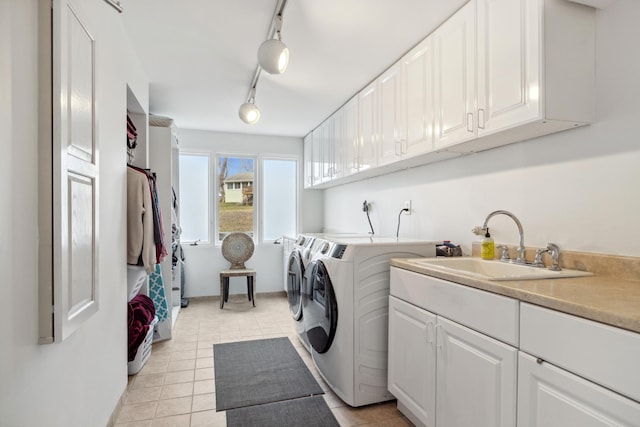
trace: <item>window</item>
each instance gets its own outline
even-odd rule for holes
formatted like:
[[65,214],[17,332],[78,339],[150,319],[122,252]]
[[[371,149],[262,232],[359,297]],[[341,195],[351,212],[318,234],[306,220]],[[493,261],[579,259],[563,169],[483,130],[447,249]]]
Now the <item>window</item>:
[[217,160],[218,188],[217,210],[218,240],[223,240],[226,235],[232,232],[243,232],[254,237],[255,221],[253,185],[255,165],[255,159],[251,157],[233,157],[219,156]]
[[209,220],[210,216],[209,211],[209,200],[207,196],[209,192],[209,156],[205,154],[180,153],[179,164],[179,170],[180,218],[180,224],[182,229],[181,240],[184,242],[209,242]]
[[[297,232],[298,184],[298,160],[289,158],[259,158],[247,156],[232,156],[218,155],[215,160],[216,169],[214,171],[209,154],[181,152],[180,157],[180,220],[182,231],[181,239],[183,242],[220,243],[226,235],[232,232],[245,232],[257,241],[273,241],[284,235],[295,236]],[[212,234],[210,224],[216,224]]]
[[284,235],[295,236],[297,228],[297,161],[290,159],[264,159],[262,163],[262,190],[263,210],[262,221],[263,227],[262,240],[268,241],[277,239]]

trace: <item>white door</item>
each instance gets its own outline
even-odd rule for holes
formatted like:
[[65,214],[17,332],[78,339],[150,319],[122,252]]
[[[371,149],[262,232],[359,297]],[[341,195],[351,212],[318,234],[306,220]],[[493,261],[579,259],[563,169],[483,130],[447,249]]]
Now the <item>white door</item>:
[[52,57],[53,65],[53,139],[52,143],[53,187],[53,273],[53,340],[58,341],[64,340],[98,310],[98,144],[96,132],[96,63],[95,41],[86,23],[72,2],[67,0],[54,0],[52,25],[53,45]]
[[402,82],[401,63],[399,62],[390,67],[378,80],[379,120],[378,166],[394,162],[401,159],[402,151],[402,141],[405,137],[404,132],[401,128],[404,121],[402,117],[402,103],[401,99],[402,91]]
[[436,367],[435,350],[435,330],[436,316],[428,312],[394,297],[390,295],[389,304],[389,324],[388,385],[389,390],[419,421],[428,426],[435,426],[436,383],[435,374]]
[[432,151],[433,147],[433,133],[434,117],[433,102],[434,96],[433,65],[433,37],[428,37],[411,51],[403,59],[404,79],[403,99],[406,122],[404,125],[406,138],[402,142],[402,153],[405,158]]
[[342,109],[342,130],[341,143],[343,147],[344,173],[345,176],[353,174],[358,172],[358,97],[356,96],[346,103]]
[[378,138],[377,83],[375,81],[358,94],[359,100],[359,125],[360,143],[358,151],[359,159],[359,170],[366,170],[377,166],[376,151],[376,145]]
[[434,100],[435,118],[435,148],[438,149],[475,138],[475,107],[476,99],[475,42],[476,38],[475,31],[476,14],[475,9],[475,0],[472,0],[462,8],[433,33],[435,58],[435,95]]
[[539,118],[540,113],[539,89],[540,85],[540,13],[539,0],[478,0],[477,38],[478,54],[478,105],[477,118],[478,136],[492,133]]
[[640,426],[640,404],[593,383],[545,362],[538,363],[537,359],[520,351],[518,374],[518,427],[609,427],[616,426],[635,427]]
[[517,360],[517,349],[446,319],[438,316],[437,333],[437,371],[436,426],[457,427],[514,427],[516,422]]

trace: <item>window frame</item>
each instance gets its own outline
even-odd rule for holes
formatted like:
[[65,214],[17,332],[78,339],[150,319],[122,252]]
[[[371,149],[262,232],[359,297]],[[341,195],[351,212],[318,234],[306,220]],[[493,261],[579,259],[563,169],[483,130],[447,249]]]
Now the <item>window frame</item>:
[[[298,234],[300,222],[300,214],[302,194],[301,179],[301,160],[299,156],[278,154],[263,154],[258,156],[260,168],[260,178],[257,183],[258,184],[259,216],[259,241],[262,243],[273,243],[278,239],[272,239],[266,240],[264,237],[264,221],[265,217],[264,206],[262,202],[262,198],[264,194],[264,181],[262,174],[263,164],[265,160],[283,160],[295,162],[295,187],[294,191],[296,199],[295,204],[295,227],[294,234]],[[255,176],[254,178],[254,186],[256,185]]]
[[[254,197],[253,228],[253,239],[255,244],[265,244],[274,243],[276,239],[265,240],[263,230],[265,216],[263,198],[264,193],[263,164],[265,160],[282,160],[295,162],[295,235],[300,230],[302,194],[301,175],[301,156],[282,154],[251,154],[220,152],[213,152],[208,150],[188,149],[181,149],[179,155],[185,155],[206,156],[208,161],[208,182],[209,191],[207,192],[209,216],[207,235],[207,240],[199,240],[196,246],[219,246],[222,242],[219,238],[219,206],[218,202],[219,178],[219,161],[220,157],[237,158],[245,158],[254,160],[254,179],[253,186],[258,190]],[[180,239],[185,244],[192,244],[193,242]]]
[[[212,194],[210,190],[212,187],[213,179],[212,156],[209,151],[203,150],[188,149],[186,150],[180,149],[179,154],[179,160],[182,155],[188,155],[206,157],[207,159],[207,182],[208,186],[207,197],[207,204],[209,212],[209,217],[207,221],[207,227],[206,240],[197,240],[197,246],[209,246],[213,243],[211,238],[213,223],[211,216],[213,207],[210,194]],[[180,243],[192,245],[196,241],[184,240],[180,235]],[[180,196],[180,188],[177,189]],[[181,205],[179,209],[183,209]]]

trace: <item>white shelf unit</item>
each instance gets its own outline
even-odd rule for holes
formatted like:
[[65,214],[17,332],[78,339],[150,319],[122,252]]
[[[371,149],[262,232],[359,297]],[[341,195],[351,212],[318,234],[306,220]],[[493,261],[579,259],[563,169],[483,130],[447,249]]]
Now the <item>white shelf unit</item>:
[[[149,167],[156,175],[156,183],[160,209],[163,222],[164,241],[168,254],[160,264],[168,307],[172,314],[171,319],[171,329],[175,323],[180,310],[181,295],[180,264],[178,264],[174,273],[172,262],[172,221],[179,223],[179,212],[172,216],[173,196],[173,188],[178,196],[178,184],[179,170],[178,166],[179,154],[177,131],[171,119],[151,117],[149,123]],[[166,331],[169,336],[161,336],[162,340],[171,338],[171,330]]]

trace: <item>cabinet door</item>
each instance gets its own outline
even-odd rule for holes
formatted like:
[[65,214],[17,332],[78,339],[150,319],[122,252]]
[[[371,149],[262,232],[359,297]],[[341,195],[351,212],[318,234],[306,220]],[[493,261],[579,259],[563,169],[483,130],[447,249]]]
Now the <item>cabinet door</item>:
[[316,128],[312,133],[312,157],[312,181],[314,187],[322,182],[322,151],[320,129]]
[[378,133],[377,88],[377,82],[374,82],[359,93],[359,113],[360,143],[358,151],[359,161],[359,170],[369,169],[377,166],[376,153],[376,144],[378,137]]
[[636,426],[640,425],[640,403],[633,401],[545,362],[537,363],[535,358],[520,351],[519,361],[518,396],[518,427],[577,427]]
[[391,296],[389,304],[389,326],[388,385],[389,391],[415,416],[425,425],[433,426],[435,422],[435,400],[436,390],[435,371],[436,367],[434,326],[436,322],[436,316],[428,311],[423,310]]
[[402,104],[401,100],[402,90],[402,82],[401,63],[397,63],[389,69],[378,79],[379,101],[379,137],[378,166],[394,162],[400,160],[402,153],[402,141],[404,138],[404,133],[401,129],[402,117]]
[[310,132],[304,139],[304,188],[311,188],[313,184],[313,142],[312,140],[313,136]]
[[404,57],[402,61],[404,74],[403,104],[405,121],[405,137],[402,143],[402,153],[405,158],[431,151],[433,147],[433,123],[434,119],[433,100],[434,96],[433,67],[433,38],[429,37],[417,46]]
[[433,33],[435,58],[434,64],[435,80],[435,148],[438,149],[475,138],[475,103],[476,97],[475,72],[475,19],[475,1],[472,0],[454,15]]
[[344,145],[342,139],[342,129],[343,117],[342,110],[338,110],[329,120],[330,123],[329,128],[329,143],[331,154],[331,161],[330,174],[332,180],[344,176]]
[[321,155],[321,182],[327,182],[331,180],[333,172],[333,156],[331,132],[331,119],[329,118],[317,128],[318,137],[320,145]]
[[358,97],[356,96],[349,101],[342,109],[342,130],[341,141],[344,165],[344,175],[347,176],[358,172],[358,113]]
[[478,136],[493,133],[534,119],[539,116],[540,54],[540,0],[478,0],[477,38],[478,54],[478,106],[477,117]]
[[459,427],[511,427],[515,425],[516,413],[517,349],[438,316],[437,333],[437,379],[436,426]]

